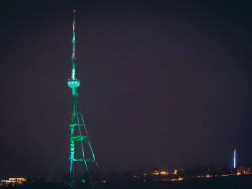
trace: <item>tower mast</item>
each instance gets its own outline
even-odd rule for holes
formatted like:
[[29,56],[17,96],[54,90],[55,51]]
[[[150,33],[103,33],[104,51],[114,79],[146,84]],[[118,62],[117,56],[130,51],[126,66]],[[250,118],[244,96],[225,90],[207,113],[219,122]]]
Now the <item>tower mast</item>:
[[75,30],[75,24],[76,26],[75,18],[76,10],[73,10],[73,24],[72,28],[73,26],[72,37],[72,59],[71,57],[72,63],[72,68],[71,79],[74,80],[75,80],[75,76],[76,60],[75,49],[76,45]]
[[69,166],[70,184],[73,187],[81,183],[92,183],[94,179],[94,166],[99,170],[97,162],[91,145],[90,138],[88,135],[85,122],[84,121],[84,117],[81,112],[79,107],[78,98],[77,88],[80,87],[80,81],[76,79],[76,36],[75,32],[76,26],[76,10],[73,11],[72,40],[72,53],[71,60],[72,64],[71,77],[67,82],[68,86],[72,91],[72,108],[70,124],[69,126],[70,130],[70,151],[69,158],[70,164]]
[[236,148],[233,153],[233,168],[236,169]]

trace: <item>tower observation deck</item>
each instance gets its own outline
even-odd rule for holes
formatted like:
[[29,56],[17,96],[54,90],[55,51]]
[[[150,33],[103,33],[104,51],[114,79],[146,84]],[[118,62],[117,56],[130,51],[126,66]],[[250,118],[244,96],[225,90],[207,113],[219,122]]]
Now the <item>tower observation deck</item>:
[[69,126],[70,130],[70,152],[69,159],[70,163],[69,167],[70,185],[73,187],[77,186],[78,184],[85,183],[93,184],[99,173],[99,169],[93,149],[91,145],[90,138],[88,134],[83,114],[81,113],[78,101],[78,97],[77,88],[80,87],[80,81],[76,79],[76,43],[75,30],[76,26],[75,17],[76,12],[74,9],[73,14],[74,14],[73,19],[72,42],[72,55],[71,60],[72,64],[71,77],[67,82],[69,88],[71,88],[72,94],[72,105],[71,118]]

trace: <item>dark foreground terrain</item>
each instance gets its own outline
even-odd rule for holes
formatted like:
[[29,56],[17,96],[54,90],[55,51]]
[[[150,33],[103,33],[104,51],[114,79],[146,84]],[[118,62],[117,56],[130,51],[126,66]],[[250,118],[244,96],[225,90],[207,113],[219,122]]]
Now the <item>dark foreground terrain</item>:
[[[84,185],[77,187],[77,189],[82,188],[105,189],[252,189],[252,175],[248,176],[225,177],[206,179],[196,179],[177,182],[129,182],[121,181],[110,182],[99,184],[92,186]],[[1,188],[25,189],[71,189],[68,185],[61,183],[26,183],[28,184],[17,186],[4,186],[0,187]]]

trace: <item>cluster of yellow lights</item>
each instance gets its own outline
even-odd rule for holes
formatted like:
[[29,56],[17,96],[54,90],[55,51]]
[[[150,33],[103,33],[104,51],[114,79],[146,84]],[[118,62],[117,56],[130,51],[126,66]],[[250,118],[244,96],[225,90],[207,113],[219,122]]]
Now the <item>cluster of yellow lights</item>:
[[12,181],[21,182],[26,182],[27,181],[26,178],[9,178],[8,180]]
[[196,176],[199,178],[212,178],[214,176],[212,175],[206,174],[208,175]]
[[183,181],[185,179],[181,177],[180,177],[176,179],[172,179],[169,181]]
[[182,177],[177,177],[179,178],[167,179],[169,178],[165,179],[161,179],[162,181],[169,182],[175,182],[182,181],[185,179]]
[[26,178],[8,178],[8,180],[1,180],[0,183],[3,184],[8,184],[9,183],[13,185],[18,184],[25,184],[23,183],[27,182]]
[[164,175],[162,176],[167,175],[170,173],[168,171],[164,170],[160,171],[156,170],[152,172],[152,175]]
[[[168,171],[164,170],[158,171],[160,170],[154,170],[152,173],[152,175],[167,175],[170,173]],[[175,168],[171,174],[176,175],[178,174],[178,170],[176,169]]]
[[152,175],[159,175],[160,174],[159,171],[154,171],[153,170]]
[[252,172],[251,168],[242,167],[238,167],[240,168],[237,168],[237,171],[236,175],[248,175],[252,174]]
[[160,175],[168,175],[169,174],[168,171],[160,171]]

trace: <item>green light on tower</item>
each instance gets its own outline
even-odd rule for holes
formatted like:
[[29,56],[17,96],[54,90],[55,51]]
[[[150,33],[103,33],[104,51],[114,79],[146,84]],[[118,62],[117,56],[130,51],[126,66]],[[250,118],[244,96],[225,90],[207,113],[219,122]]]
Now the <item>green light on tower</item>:
[[73,26],[72,39],[72,55],[71,59],[72,65],[71,78],[67,82],[68,86],[72,91],[72,105],[71,118],[69,127],[70,131],[70,147],[69,158],[70,164],[69,168],[70,180],[70,186],[74,187],[81,183],[92,183],[95,178],[95,174],[94,167],[99,173],[99,168],[91,145],[90,138],[87,132],[86,125],[84,121],[84,117],[81,112],[79,107],[78,98],[77,88],[80,87],[80,81],[76,79],[76,57],[75,53],[76,47],[76,39],[75,30],[76,26],[75,17],[76,11],[74,10]]

